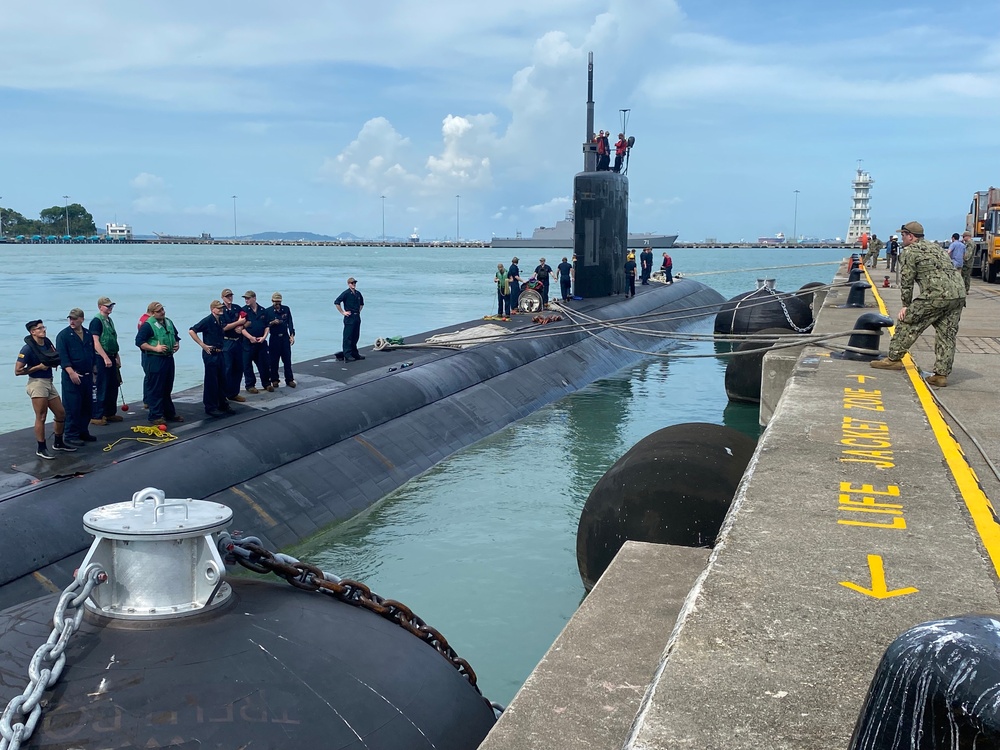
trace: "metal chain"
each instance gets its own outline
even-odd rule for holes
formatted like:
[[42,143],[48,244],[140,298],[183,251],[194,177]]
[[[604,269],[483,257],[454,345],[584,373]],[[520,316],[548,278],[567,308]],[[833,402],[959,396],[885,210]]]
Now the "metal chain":
[[[294,587],[308,591],[319,591],[333,596],[343,602],[367,609],[397,624],[434,648],[449,661],[481,696],[476,675],[470,664],[459,656],[440,632],[426,623],[404,604],[394,600],[386,599],[375,593],[365,584],[351,579],[343,579],[287,555],[273,553],[262,547],[257,537],[236,539],[227,534],[221,534],[219,538],[219,552],[250,570],[260,573],[273,573],[283,578]],[[498,705],[484,699],[496,710]]]
[[764,289],[770,294],[775,297],[779,304],[789,325],[798,333],[807,333],[811,331],[815,324],[815,319],[810,322],[806,327],[798,327],[793,321],[784,302],[783,296],[766,285]]
[[0,750],[17,750],[30,739],[41,717],[42,711],[41,698],[44,692],[53,687],[61,675],[66,662],[65,650],[71,637],[79,629],[84,613],[83,603],[90,595],[94,587],[107,581],[107,574],[99,564],[93,563],[78,571],[73,581],[62,593],[57,603],[53,618],[53,629],[46,642],[37,649],[28,666],[29,682],[22,694],[10,700],[0,717]]

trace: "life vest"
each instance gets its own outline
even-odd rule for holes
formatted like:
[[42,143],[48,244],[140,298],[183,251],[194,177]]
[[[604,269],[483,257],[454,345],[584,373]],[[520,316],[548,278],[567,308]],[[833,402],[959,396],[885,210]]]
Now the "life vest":
[[155,352],[146,352],[155,356],[167,356],[172,355],[174,346],[177,342],[176,331],[173,323],[169,318],[165,318],[163,324],[159,323],[155,318],[151,317],[146,322],[150,325],[153,335],[146,343],[151,346],[156,346],[163,343],[167,348],[165,352],[161,353]]
[[114,325],[109,316],[101,315],[96,316],[101,320],[102,326],[102,332],[99,338],[100,343],[106,354],[110,356],[117,354],[120,350]]

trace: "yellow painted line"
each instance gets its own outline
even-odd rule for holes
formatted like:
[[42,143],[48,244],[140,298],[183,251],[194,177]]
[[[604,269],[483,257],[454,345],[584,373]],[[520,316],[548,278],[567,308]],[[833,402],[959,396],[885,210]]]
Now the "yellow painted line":
[[[983,490],[975,473],[965,457],[960,444],[942,415],[928,387],[908,353],[903,360],[906,371],[914,387],[942,453],[956,483],[982,542],[991,560],[996,574],[1000,578],[1000,524],[997,523],[994,508]],[[872,288],[881,312],[888,316],[887,308],[873,284]],[[894,333],[895,327],[888,329]]]
[[394,464],[372,444],[359,435],[354,437],[355,440],[364,446],[390,470],[394,470],[395,468]]
[[47,577],[36,571],[32,575],[33,578],[51,593],[60,593],[61,589]]
[[261,518],[265,523],[272,527],[278,525],[274,518],[269,515],[264,509],[245,492],[234,486],[230,488],[232,492],[236,494],[244,500]]

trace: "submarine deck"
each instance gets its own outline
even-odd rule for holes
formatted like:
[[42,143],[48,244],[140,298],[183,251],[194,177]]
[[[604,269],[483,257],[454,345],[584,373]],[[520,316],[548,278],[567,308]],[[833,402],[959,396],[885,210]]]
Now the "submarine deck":
[[[647,286],[632,301],[618,297],[573,301],[564,306],[562,321],[537,326],[529,314],[491,323],[507,335],[464,349],[364,349],[365,361],[342,363],[332,356],[296,363],[297,386],[248,396],[246,403],[234,403],[235,416],[206,417],[198,387],[173,396],[183,423],[170,425],[170,436],[138,436],[131,428],[149,423],[133,410],[122,423],[90,428],[99,441],[47,462],[35,456],[30,428],[0,436],[0,521],[4,542],[0,547],[0,609],[63,587],[91,540],[82,527],[82,515],[95,506],[122,501],[146,486],[156,486],[172,497],[194,497],[223,503],[234,509],[233,528],[260,537],[267,546],[280,549],[366,511],[393,490],[450,455],[564,395],[641,359],[644,350],[668,347],[667,341],[601,324],[587,332],[574,326],[571,319],[591,315],[607,322],[647,314],[647,326],[665,331],[688,328],[700,317],[712,315],[723,300],[718,293],[695,281]],[[406,339],[410,345],[437,336],[467,332],[488,321],[476,320],[445,327]]]
[[[801,354],[746,472],[707,566],[664,554],[654,545],[626,544],[579,613],[575,615],[481,747],[486,750],[564,746],[615,748],[791,748],[847,747],[883,650],[901,633],[919,623],[974,612],[997,612],[1000,569],[1000,531],[990,499],[1000,497],[1000,482],[973,442],[973,435],[994,464],[1000,462],[1000,427],[995,416],[1000,379],[1000,331],[996,325],[1000,288],[974,279],[959,331],[957,356],[948,387],[931,391],[914,368],[899,372],[870,369],[868,362],[836,359],[824,348],[808,347]],[[818,315],[817,332],[849,331],[863,310],[843,308],[848,290],[835,286]],[[873,288],[867,295],[868,312],[900,310],[898,289]],[[934,361],[932,328],[911,349],[912,358],[926,370]],[[662,601],[651,611],[650,598],[668,597],[664,576],[692,583],[672,602]],[[634,639],[627,650],[603,647],[600,634],[624,632]]]

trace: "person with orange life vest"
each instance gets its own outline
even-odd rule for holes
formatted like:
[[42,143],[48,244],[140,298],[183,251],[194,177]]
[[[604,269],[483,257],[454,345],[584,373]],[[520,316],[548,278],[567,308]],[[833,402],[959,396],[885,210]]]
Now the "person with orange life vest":
[[600,130],[598,134],[593,137],[593,142],[597,144],[597,171],[607,171],[610,160],[609,152],[609,143],[604,130]]
[[615,145],[615,163],[612,171],[619,174],[621,171],[623,161],[627,148],[627,141],[623,133],[619,133],[618,140]]

